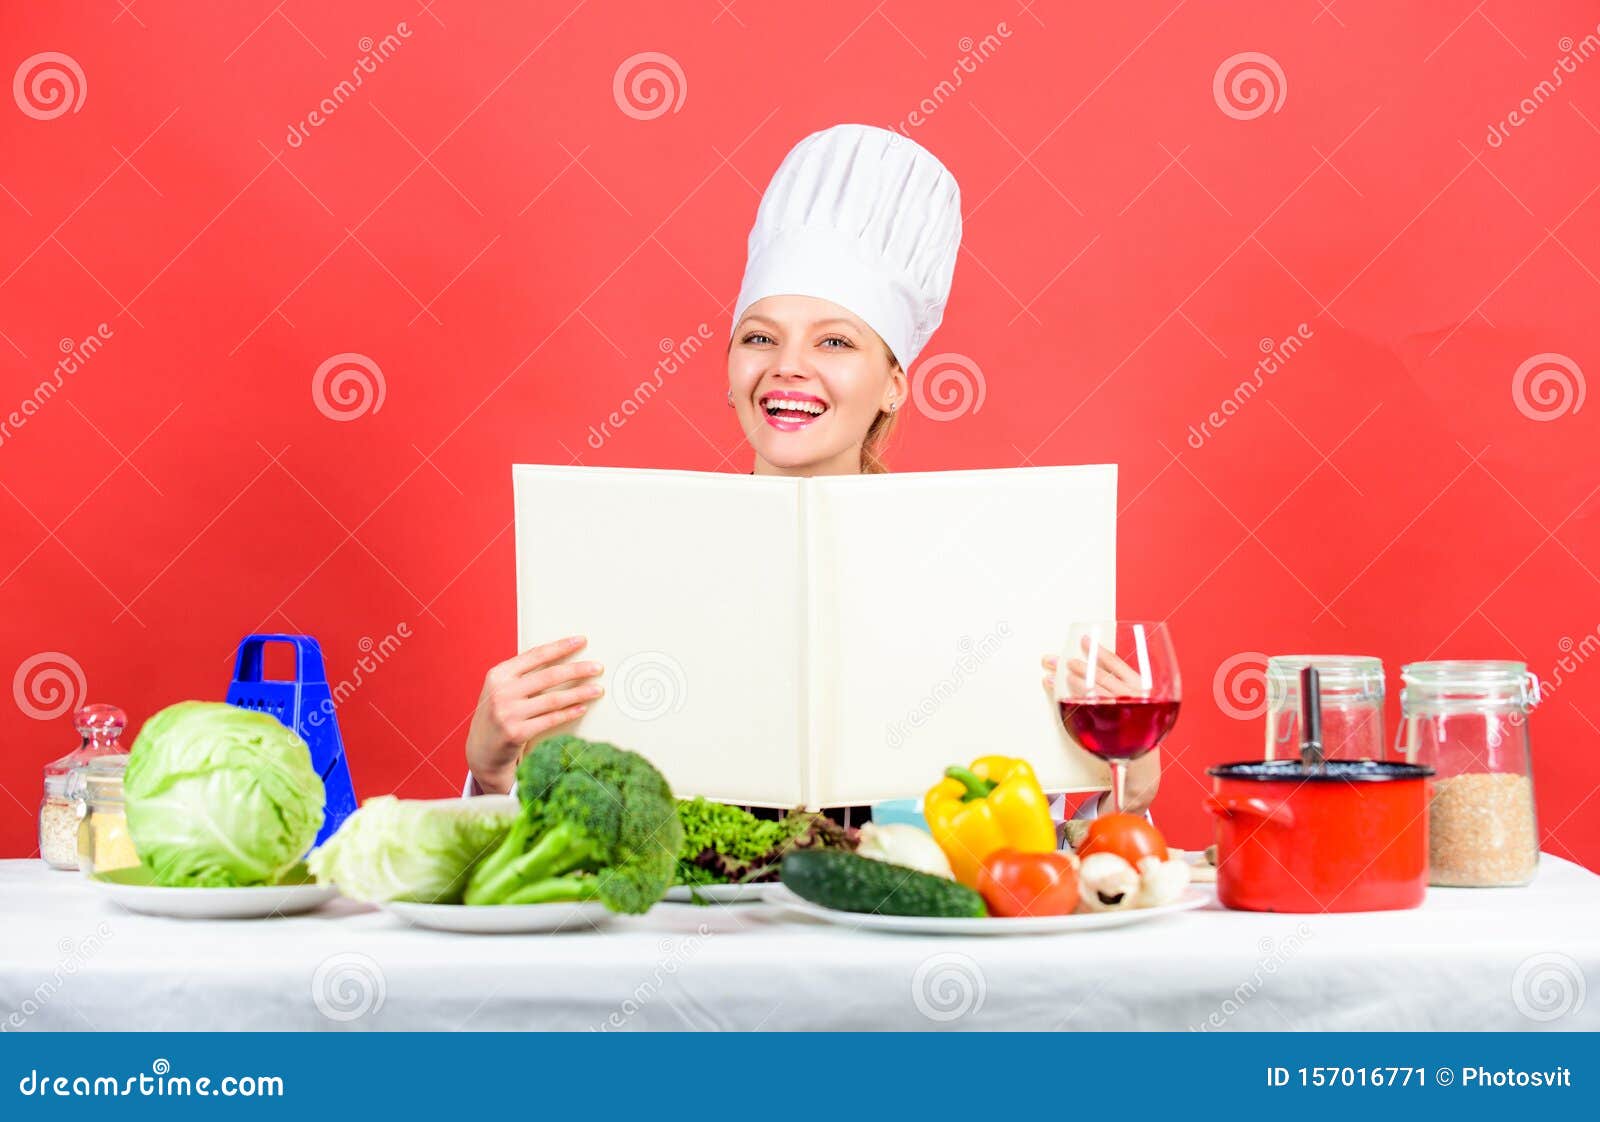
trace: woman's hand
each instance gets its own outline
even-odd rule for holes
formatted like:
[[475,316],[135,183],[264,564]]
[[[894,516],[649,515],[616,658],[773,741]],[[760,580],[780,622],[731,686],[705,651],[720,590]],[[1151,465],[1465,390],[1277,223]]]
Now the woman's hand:
[[[1087,660],[1080,656],[1068,660],[1068,684],[1075,691],[1104,693],[1114,697],[1137,697],[1147,694],[1148,686],[1142,682],[1139,672],[1111,650],[1103,646],[1098,649],[1092,684]],[[1049,672],[1044,679],[1047,689],[1054,689],[1057,658],[1046,654],[1041,663]],[[1084,641],[1084,653],[1087,653],[1088,637]]]
[[584,714],[590,702],[603,695],[603,687],[586,681],[604,671],[598,662],[564,663],[560,661],[579,651],[587,642],[582,636],[573,636],[530,649],[490,669],[467,735],[466,754],[468,765],[480,788],[487,793],[509,792],[525,745],[537,737]]
[[[1124,779],[1125,813],[1146,814],[1157,793],[1160,779],[1160,750],[1156,749],[1128,763]],[[1096,661],[1094,687],[1114,696],[1139,696],[1145,689],[1137,672],[1112,651],[1101,648]],[[1069,659],[1067,670],[1070,684],[1077,689],[1084,689],[1090,672],[1085,658]],[[1046,672],[1042,680],[1047,693],[1055,701],[1055,684],[1058,661],[1054,655],[1044,655],[1041,661]],[[1111,791],[1099,795],[1098,812],[1104,814],[1113,812]]]

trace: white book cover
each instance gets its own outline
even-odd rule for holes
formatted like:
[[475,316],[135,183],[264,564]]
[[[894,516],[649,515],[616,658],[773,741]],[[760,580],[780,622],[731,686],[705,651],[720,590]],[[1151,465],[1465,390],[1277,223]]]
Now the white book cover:
[[1040,656],[1058,653],[1071,621],[1115,618],[1115,465],[797,478],[654,470],[517,465],[513,470],[520,649],[574,633],[590,639],[580,658],[603,662],[606,696],[578,721],[575,732],[641,752],[662,769],[676,793],[750,805],[822,807],[918,796],[951,764],[992,753],[1025,757],[1050,791],[1099,791],[1108,785],[1106,766],[1071,743],[1041,682]]

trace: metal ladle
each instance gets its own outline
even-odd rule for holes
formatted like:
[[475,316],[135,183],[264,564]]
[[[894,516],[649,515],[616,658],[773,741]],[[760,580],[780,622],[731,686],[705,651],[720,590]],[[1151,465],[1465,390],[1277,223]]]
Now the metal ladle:
[[1301,739],[1300,750],[1302,767],[1307,770],[1324,771],[1325,758],[1322,737],[1322,719],[1318,670],[1313,666],[1305,666],[1300,672],[1300,719]]

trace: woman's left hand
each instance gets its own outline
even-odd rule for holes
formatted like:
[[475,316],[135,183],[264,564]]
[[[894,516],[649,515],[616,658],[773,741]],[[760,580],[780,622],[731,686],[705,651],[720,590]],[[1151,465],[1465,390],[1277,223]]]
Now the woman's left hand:
[[[1148,811],[1158,791],[1160,779],[1160,749],[1154,749],[1145,755],[1129,762],[1125,776],[1125,798],[1124,813],[1143,814]],[[1143,689],[1137,673],[1128,664],[1113,653],[1102,649],[1097,660],[1095,685],[1110,694],[1137,694]],[[1041,663],[1046,672],[1042,680],[1045,691],[1052,701],[1056,700],[1056,674],[1059,659],[1049,654],[1042,656]],[[1088,673],[1087,660],[1073,659],[1068,662],[1069,679],[1082,689]],[[1099,795],[1098,812],[1104,814],[1113,812],[1111,791]]]

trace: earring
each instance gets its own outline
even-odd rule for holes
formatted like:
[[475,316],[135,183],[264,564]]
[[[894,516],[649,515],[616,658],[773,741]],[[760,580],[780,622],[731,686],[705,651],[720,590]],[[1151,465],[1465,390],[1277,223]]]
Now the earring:
[[729,407],[733,407],[734,404],[732,396],[731,387],[727,392],[727,403]]
[[892,414],[894,412],[898,409],[899,401],[891,401],[889,405],[889,410]]

